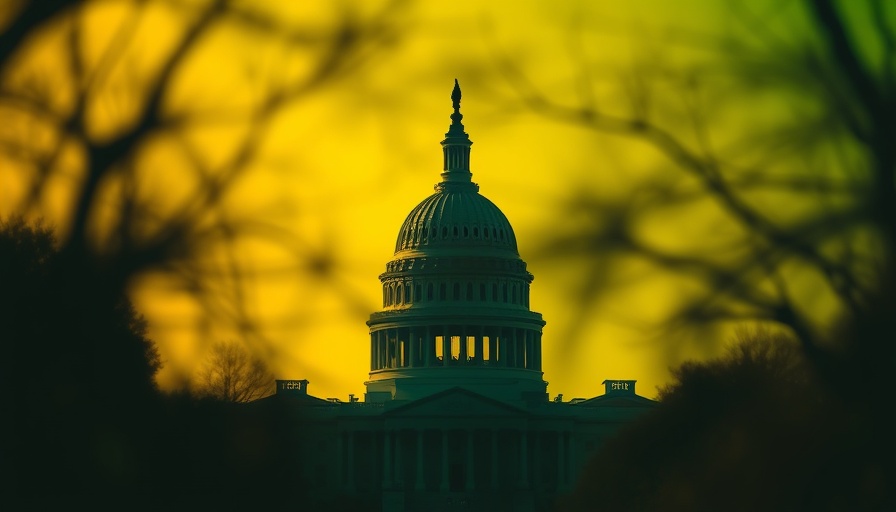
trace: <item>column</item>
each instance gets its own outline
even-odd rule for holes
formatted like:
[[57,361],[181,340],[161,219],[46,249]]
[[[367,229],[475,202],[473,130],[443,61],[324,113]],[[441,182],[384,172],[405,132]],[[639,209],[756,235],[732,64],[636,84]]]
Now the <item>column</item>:
[[370,370],[372,371],[376,369],[375,360],[376,351],[375,350],[376,345],[375,338],[375,333],[371,333],[370,336],[371,349],[370,358]]
[[383,435],[384,439],[383,460],[383,488],[388,489],[392,487],[392,450],[391,443],[392,431],[384,430]]
[[557,448],[558,452],[557,467],[557,487],[561,489],[565,486],[566,462],[566,457],[565,436],[563,431],[557,431]]
[[424,333],[424,338],[422,344],[423,348],[424,366],[429,367],[434,366],[434,346],[433,337],[431,332],[431,328],[427,326]]
[[355,468],[354,461],[354,431],[347,431],[347,461],[346,465],[347,473],[347,480],[346,487],[349,492],[354,492],[354,472]]
[[527,354],[527,350],[526,329],[517,329],[518,346],[520,347],[519,356],[519,368],[527,368],[527,362],[526,358]]
[[442,362],[444,367],[450,365],[451,355],[451,341],[449,331],[446,326],[443,330],[442,348],[443,358]]
[[373,361],[372,366],[376,369],[380,369],[379,362],[379,331],[372,333],[372,353],[373,351],[372,359]]
[[499,363],[501,367],[505,367],[509,366],[509,362],[508,345],[506,337],[503,335],[505,334],[503,330],[498,330],[501,334],[498,341],[500,358]]
[[417,442],[416,465],[416,470],[415,489],[422,492],[425,488],[424,471],[424,430],[417,430]]
[[520,487],[525,489],[528,485],[528,469],[527,432],[520,430]]
[[534,434],[535,439],[534,440],[535,444],[532,455],[533,482],[533,488],[539,487],[543,481],[542,468],[543,462],[542,458],[544,449],[543,442],[544,432],[536,431]]
[[475,483],[474,480],[474,430],[466,430],[467,437],[465,478],[466,476],[465,490],[470,491],[474,490]]
[[409,328],[404,328],[400,330],[404,332],[403,362],[402,367],[410,367],[411,365],[410,358],[411,360],[410,353],[411,345]]
[[340,490],[344,488],[346,481],[345,469],[346,467],[345,460],[346,454],[344,438],[345,433],[340,431],[336,437],[336,446],[337,452],[336,463],[336,476],[337,486]]
[[497,489],[498,485],[498,432],[496,429],[491,431],[491,484],[493,489]]
[[393,482],[397,485],[403,484],[404,470],[403,472],[404,466],[402,458],[402,445],[401,438],[402,440],[401,430],[394,431],[394,461],[393,465],[394,473]]
[[397,353],[398,349],[397,344],[397,329],[393,328],[387,329],[387,368],[396,368],[398,356]]
[[492,332],[489,336],[489,361],[491,366],[496,366],[498,359],[497,360],[498,350],[498,345],[496,337],[494,336]]
[[439,487],[440,491],[444,492],[448,491],[448,485],[449,481],[448,476],[448,430],[441,430],[442,444],[441,470],[440,477],[440,485]]
[[476,335],[474,343],[475,347],[475,351],[474,360],[475,364],[482,365],[483,361],[483,328],[484,327],[480,326]]
[[417,367],[419,355],[418,350],[418,344],[419,342],[416,338],[416,330],[409,328],[409,332],[410,354],[409,367]]
[[532,333],[527,328],[522,332],[524,333],[525,353],[525,368],[530,369],[534,368],[533,350],[533,346]]
[[458,363],[462,365],[467,364],[467,348],[466,329],[465,325],[460,328],[459,345],[459,350]]
[[541,356],[542,358],[541,336],[541,332],[536,332],[534,341],[535,349],[534,348],[536,364],[535,370],[542,371],[542,363]]

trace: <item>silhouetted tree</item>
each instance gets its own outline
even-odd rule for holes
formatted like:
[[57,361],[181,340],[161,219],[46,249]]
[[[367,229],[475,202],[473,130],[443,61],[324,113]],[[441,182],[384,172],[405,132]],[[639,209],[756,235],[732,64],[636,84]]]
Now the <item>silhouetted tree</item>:
[[242,403],[253,401],[271,394],[274,389],[274,377],[263,360],[249,354],[243,347],[234,342],[221,342],[213,345],[201,371],[199,387],[200,393],[224,401]]
[[[294,435],[278,412],[250,414],[238,405],[198,399],[188,394],[161,395],[152,380],[160,361],[127,297],[141,278],[162,276],[189,293],[203,309],[206,325],[230,326],[254,342],[265,342],[243,301],[251,262],[235,246],[250,239],[271,242],[295,257],[299,269],[313,268],[324,279],[333,268],[332,259],[274,223],[226,208],[234,184],[262,160],[261,150],[266,132],[284,109],[350,74],[368,57],[395,40],[395,5],[362,14],[336,5],[328,21],[288,19],[255,4],[228,1],[176,2],[23,1],[0,4],[0,181],[3,187],[2,215],[53,219],[54,234],[9,220],[0,256],[0,315],[4,395],[11,397],[2,425],[3,500],[24,508],[43,510],[78,507],[164,510],[301,504],[289,444]],[[208,90],[191,90],[189,75],[223,33],[235,34],[241,43],[275,48],[297,65],[288,73],[282,65],[231,71],[252,90],[234,101],[233,87],[209,102]],[[140,38],[145,23],[164,25],[164,37]],[[208,144],[208,131],[235,135]],[[161,175],[176,168],[178,188]],[[217,69],[246,64],[224,58]]]
[[661,405],[604,445],[586,467],[575,491],[556,508],[565,512],[583,511],[804,510],[886,510],[889,502],[885,467],[880,462],[870,463],[865,451],[885,448],[866,438],[868,425],[826,392],[814,377],[814,371],[791,336],[763,331],[738,334],[738,341],[723,358],[701,363],[688,363],[675,370],[675,382],[664,387],[660,395]]
[[30,226],[21,217],[0,220],[0,319],[3,356],[0,379],[11,400],[7,403],[11,432],[4,432],[2,464],[12,477],[14,495],[32,495],[44,500],[49,492],[46,475],[49,467],[68,475],[65,479],[53,481],[53,492],[75,496],[97,490],[91,484],[102,478],[112,491],[133,475],[128,475],[141,458],[139,446],[148,440],[142,426],[157,394],[154,377],[161,364],[155,344],[146,337],[146,325],[124,293],[113,294],[110,290],[68,289],[68,268],[59,251],[52,230],[42,225]]

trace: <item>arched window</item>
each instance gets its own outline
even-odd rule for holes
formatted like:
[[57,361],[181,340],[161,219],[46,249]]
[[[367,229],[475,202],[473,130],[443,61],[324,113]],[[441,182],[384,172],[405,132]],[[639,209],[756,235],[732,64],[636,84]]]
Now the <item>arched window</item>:
[[474,226],[473,229],[473,236],[474,238],[478,238],[479,234],[479,228]]
[[439,287],[439,299],[441,300],[445,300],[447,299],[446,294],[447,296],[446,283],[442,282]]
[[396,300],[396,304],[402,303],[403,301],[403,288],[400,282],[397,286]]
[[443,226],[445,227],[442,227],[442,238],[444,239],[448,237],[448,230],[447,226]]
[[479,297],[481,301],[485,301],[487,297],[486,292],[486,287],[485,283],[480,283],[480,297]]
[[459,300],[460,298],[460,283],[456,282],[455,282],[453,286],[453,299],[455,300]]
[[394,289],[391,284],[389,285],[388,286],[388,296],[387,305],[392,305],[394,300]]
[[414,290],[414,295],[412,300],[415,301],[421,301],[422,298],[421,293],[421,286],[419,283],[415,285]]
[[453,229],[453,237],[456,238],[458,237],[458,230],[457,226],[454,226]]
[[492,291],[491,300],[496,302],[498,299],[498,287],[497,283],[493,283],[492,286]]
[[467,226],[463,226],[463,234],[464,238],[468,238],[469,236],[469,231]]
[[506,303],[508,302],[508,287],[507,283],[503,283],[502,288],[502,292],[503,302]]
[[517,284],[514,284],[512,288],[512,303],[517,305],[518,301],[518,288]]
[[432,282],[429,282],[427,286],[427,298],[428,300],[432,300],[433,298],[434,286]]
[[466,291],[466,299],[469,300],[473,300],[473,286],[472,282],[468,282],[467,284]]

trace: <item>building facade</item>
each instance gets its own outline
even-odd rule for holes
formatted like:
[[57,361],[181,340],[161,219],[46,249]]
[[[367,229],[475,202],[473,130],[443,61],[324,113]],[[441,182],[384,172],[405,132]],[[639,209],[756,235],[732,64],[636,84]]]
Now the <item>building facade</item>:
[[570,490],[585,461],[608,435],[651,408],[654,402],[635,393],[635,380],[604,380],[605,393],[592,399],[550,400],[542,370],[542,315],[530,309],[529,295],[533,277],[520,257],[513,229],[501,210],[480,193],[470,170],[470,141],[462,123],[460,87],[455,82],[451,123],[443,141],[443,171],[433,193],[412,209],[398,232],[394,255],[380,276],[384,308],[370,316],[370,369],[363,401],[352,396],[346,401],[316,398],[308,393],[308,381],[277,381],[277,394],[258,402],[290,404],[302,426],[301,460],[306,481],[322,508],[353,504],[362,510],[403,511],[530,511],[547,510],[558,495]]

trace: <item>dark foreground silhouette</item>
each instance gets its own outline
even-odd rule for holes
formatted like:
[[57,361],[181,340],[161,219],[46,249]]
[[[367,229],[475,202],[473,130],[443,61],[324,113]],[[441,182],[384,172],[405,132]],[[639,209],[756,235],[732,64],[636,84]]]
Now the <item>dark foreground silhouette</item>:
[[879,373],[893,366],[892,347],[877,361],[865,360],[848,347],[869,343],[891,346],[893,323],[894,302],[884,299],[842,335],[853,337],[828,369],[809,364],[797,344],[786,336],[763,333],[752,335],[723,359],[700,364],[685,364],[675,372],[678,381],[661,392],[661,404],[606,445],[585,469],[574,492],[557,505],[558,512],[599,511],[882,511],[895,510],[894,489],[895,452],[891,372]]
[[294,468],[299,466],[289,450],[293,437],[281,411],[274,408],[249,413],[243,405],[197,398],[187,394],[167,395],[156,390],[153,377],[161,365],[153,343],[145,337],[143,322],[115,283],[110,282],[95,266],[72,260],[57,250],[50,229],[30,227],[18,219],[0,224],[0,320],[3,357],[0,375],[6,400],[0,457],[5,477],[0,507],[5,510],[70,508],[83,505],[89,509],[152,510],[223,509],[301,504],[303,490],[297,487]]

